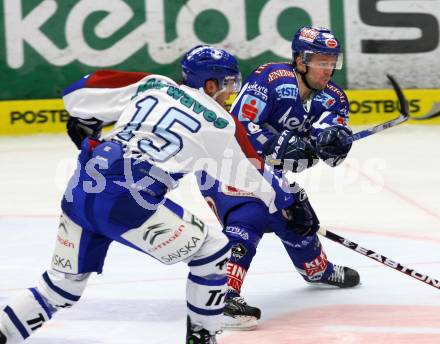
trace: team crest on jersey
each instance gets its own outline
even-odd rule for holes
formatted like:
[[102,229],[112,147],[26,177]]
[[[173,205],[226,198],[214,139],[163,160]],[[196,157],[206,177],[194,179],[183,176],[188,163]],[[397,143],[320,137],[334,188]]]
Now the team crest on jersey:
[[238,243],[232,247],[231,252],[232,257],[233,257],[238,260],[242,259],[246,254],[247,252],[247,250],[245,246],[239,243]]
[[241,105],[238,118],[241,121],[250,121],[254,122],[258,121],[260,115],[264,110],[266,106],[266,102],[254,96],[246,94],[241,101]]
[[327,93],[323,92],[322,92],[316,96],[315,99],[317,101],[321,103],[324,107],[324,108],[328,109],[334,105],[336,101],[336,99]]
[[291,99],[296,100],[296,99],[298,95],[298,89],[297,85],[293,84],[283,84],[276,87],[275,90],[278,96],[277,95],[277,100],[284,99]]

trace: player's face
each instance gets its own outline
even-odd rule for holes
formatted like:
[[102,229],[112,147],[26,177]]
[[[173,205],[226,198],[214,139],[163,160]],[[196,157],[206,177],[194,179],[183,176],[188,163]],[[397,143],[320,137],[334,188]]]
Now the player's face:
[[321,90],[325,89],[329,81],[331,80],[335,66],[337,62],[337,57],[330,55],[322,55],[314,54],[311,58],[307,64],[308,68],[307,79],[308,83],[315,89]]
[[227,77],[223,80],[223,84],[221,87],[221,91],[217,93],[216,99],[223,108],[227,108],[225,104],[228,99],[230,96],[239,92],[241,85],[241,77],[239,76],[230,76],[232,77]]
[[239,76],[237,77],[224,78],[222,85],[219,85],[218,83],[211,80],[206,83],[205,88],[205,92],[211,96],[218,103],[224,108],[226,109],[226,100],[233,94],[238,92],[240,88],[241,83],[241,79]]

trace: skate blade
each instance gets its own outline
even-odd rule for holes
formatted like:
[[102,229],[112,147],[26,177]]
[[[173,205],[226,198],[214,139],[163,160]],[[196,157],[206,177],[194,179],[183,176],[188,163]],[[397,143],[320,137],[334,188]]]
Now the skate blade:
[[316,289],[351,289],[356,288],[361,286],[362,282],[354,286],[342,287],[343,286],[332,285],[321,282],[315,282],[305,281],[306,284]]
[[222,327],[224,330],[239,331],[250,331],[256,329],[258,324],[258,319],[257,321],[256,317],[250,316],[236,316],[232,317],[228,316],[223,316],[222,321]]

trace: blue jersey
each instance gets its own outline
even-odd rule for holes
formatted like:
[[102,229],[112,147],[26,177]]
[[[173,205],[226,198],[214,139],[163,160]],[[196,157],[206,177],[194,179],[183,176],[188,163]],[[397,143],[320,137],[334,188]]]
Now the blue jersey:
[[347,125],[349,110],[349,105],[347,97],[343,90],[333,82],[329,82],[325,90],[313,92],[308,99],[301,99],[299,91],[297,76],[291,64],[287,63],[269,63],[260,66],[248,77],[234,103],[231,111],[244,125],[254,148],[261,154],[263,145],[274,135],[284,130],[294,131],[299,137],[308,138],[312,143],[320,131],[330,126],[339,125]]

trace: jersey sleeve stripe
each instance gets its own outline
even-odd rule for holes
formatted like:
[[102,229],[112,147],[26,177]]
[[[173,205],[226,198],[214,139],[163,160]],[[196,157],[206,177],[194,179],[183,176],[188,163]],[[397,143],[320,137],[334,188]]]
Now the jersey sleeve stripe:
[[258,154],[250,142],[248,138],[246,129],[245,129],[240,121],[233,115],[230,116],[234,119],[235,125],[236,123],[235,137],[239,144],[243,152],[253,165],[260,171],[264,171],[264,162],[262,158]]
[[129,72],[110,70],[100,70],[90,76],[86,81],[85,87],[94,88],[115,88],[124,87],[132,84],[137,82],[150,74],[142,72]]
[[149,73],[141,72],[128,72],[112,70],[100,70],[83,78],[75,82],[71,85],[64,89],[63,96],[82,88],[118,88],[128,86],[139,81],[149,75]]

